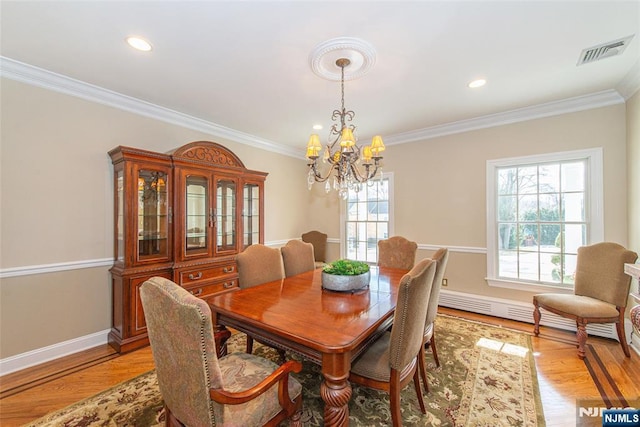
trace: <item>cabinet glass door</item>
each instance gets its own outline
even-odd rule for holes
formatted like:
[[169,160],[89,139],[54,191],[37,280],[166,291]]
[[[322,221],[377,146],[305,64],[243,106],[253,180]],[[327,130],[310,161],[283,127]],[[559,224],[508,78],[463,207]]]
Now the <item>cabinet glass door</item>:
[[138,200],[138,230],[137,234],[138,244],[138,257],[140,261],[151,259],[168,257],[169,217],[168,183],[167,172],[141,169],[138,172],[137,186]]
[[259,243],[260,235],[260,190],[259,185],[247,183],[243,188],[243,210],[242,214],[243,228],[243,248]]
[[208,251],[208,235],[210,223],[208,193],[209,195],[209,182],[206,177],[190,175],[186,180],[186,204],[185,208],[186,216],[185,232],[186,239],[185,246],[187,254]]
[[236,251],[236,235],[237,231],[236,216],[236,207],[237,203],[236,196],[236,191],[237,185],[234,180],[218,179],[216,191],[216,221],[217,231],[216,236],[217,248],[217,252],[232,251]]

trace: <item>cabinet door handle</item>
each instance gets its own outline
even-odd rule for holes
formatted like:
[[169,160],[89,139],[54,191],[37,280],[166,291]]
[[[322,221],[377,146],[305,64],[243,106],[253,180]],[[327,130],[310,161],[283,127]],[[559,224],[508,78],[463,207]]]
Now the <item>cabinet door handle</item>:
[[192,291],[189,292],[195,296],[199,296],[201,295],[203,291],[202,288],[199,288],[199,289]]
[[202,278],[202,272],[199,272],[195,275],[192,273],[189,274],[188,277],[191,280],[197,280],[201,278]]
[[228,267],[224,267],[223,270],[224,273],[230,273],[234,271],[235,269],[235,267],[233,266],[226,266]]
[[231,281],[233,282],[225,282],[222,287],[226,289],[231,288],[235,286],[235,282]]

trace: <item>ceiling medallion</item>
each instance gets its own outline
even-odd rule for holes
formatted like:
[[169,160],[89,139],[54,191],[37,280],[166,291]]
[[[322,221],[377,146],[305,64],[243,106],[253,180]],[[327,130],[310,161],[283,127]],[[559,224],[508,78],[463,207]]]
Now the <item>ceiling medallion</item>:
[[336,61],[342,58],[349,60],[350,64],[348,69],[344,69],[344,80],[351,80],[356,79],[366,74],[375,63],[376,59],[376,54],[375,50],[371,44],[361,39],[350,37],[338,37],[318,44],[310,54],[310,65],[314,73],[320,77],[332,81],[340,81],[342,77],[342,70],[336,66]]

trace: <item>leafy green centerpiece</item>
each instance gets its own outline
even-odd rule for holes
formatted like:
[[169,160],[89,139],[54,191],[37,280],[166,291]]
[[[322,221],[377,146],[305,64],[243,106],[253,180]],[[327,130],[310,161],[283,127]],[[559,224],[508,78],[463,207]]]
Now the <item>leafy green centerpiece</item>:
[[335,291],[349,292],[368,287],[370,278],[370,267],[366,262],[342,259],[328,264],[323,267],[322,278],[322,288]]

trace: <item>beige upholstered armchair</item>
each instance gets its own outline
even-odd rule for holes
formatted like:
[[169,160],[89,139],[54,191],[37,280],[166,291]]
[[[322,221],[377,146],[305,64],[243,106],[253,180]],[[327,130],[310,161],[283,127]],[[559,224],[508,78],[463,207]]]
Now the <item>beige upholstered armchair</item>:
[[316,267],[321,267],[325,264],[326,260],[326,256],[327,234],[320,232],[321,231],[312,230],[301,235],[302,241],[307,243],[311,243],[314,248],[314,255]]
[[245,353],[234,353],[217,358],[211,312],[208,304],[168,279],[155,277],[142,284],[140,293],[161,394],[164,401],[168,426],[276,426],[282,421],[290,417],[291,425],[301,426],[302,386],[289,373],[301,371],[300,363],[292,361],[280,366],[266,359]]
[[288,277],[315,269],[314,246],[310,243],[303,242],[299,240],[290,240],[281,249],[285,272],[285,276]]
[[426,413],[420,385],[417,360],[423,343],[424,326],[436,267],[436,263],[429,259],[421,261],[401,279],[391,332],[386,332],[367,349],[352,365],[349,380],[364,386],[389,392],[393,426],[402,426],[400,406],[400,391],[413,379],[416,393],[422,413]]
[[425,353],[425,348],[430,346],[436,366],[440,367],[435,340],[435,320],[437,315],[439,296],[448,261],[449,251],[445,248],[440,248],[434,254],[431,259],[436,263],[436,269],[427,312],[423,340],[423,344],[420,350],[419,363],[420,372],[426,393],[429,391],[426,372]]
[[382,267],[398,268],[408,270],[414,267],[417,248],[417,243],[409,240],[401,236],[394,236],[384,240],[378,240],[378,265]]
[[630,358],[630,353],[625,334],[624,321],[624,315],[630,287],[631,277],[624,273],[624,263],[635,263],[637,254],[616,243],[604,242],[588,246],[579,247],[577,255],[574,294],[546,293],[538,294],[533,297],[534,313],[534,335],[539,336],[539,325],[541,318],[540,307],[565,318],[573,319],[576,323],[577,329],[578,357],[583,360],[585,356],[585,346],[587,339],[586,324],[591,323],[615,323],[619,340],[625,355]]

